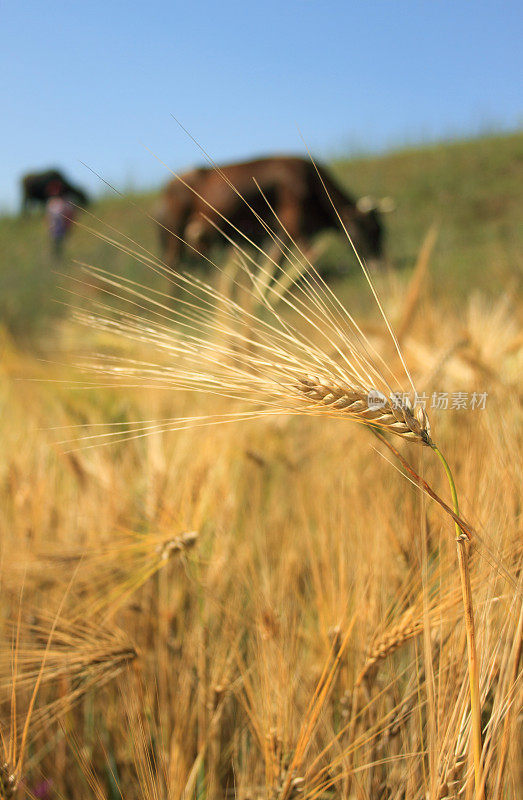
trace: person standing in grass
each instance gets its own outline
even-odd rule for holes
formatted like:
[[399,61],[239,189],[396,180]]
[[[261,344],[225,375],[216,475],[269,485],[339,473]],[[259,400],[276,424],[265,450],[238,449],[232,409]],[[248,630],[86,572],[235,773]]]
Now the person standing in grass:
[[72,225],[76,216],[76,209],[72,202],[58,190],[48,200],[46,206],[46,214],[53,255],[58,259],[62,258],[64,242]]

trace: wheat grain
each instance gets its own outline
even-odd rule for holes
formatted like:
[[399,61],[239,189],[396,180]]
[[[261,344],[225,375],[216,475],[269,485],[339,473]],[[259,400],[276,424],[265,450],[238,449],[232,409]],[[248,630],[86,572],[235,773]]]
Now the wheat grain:
[[383,395],[357,387],[345,386],[313,376],[300,378],[296,388],[317,406],[329,410],[344,413],[367,425],[383,428],[408,440],[431,446],[429,420],[422,406],[418,406],[413,410],[409,403],[389,400]]
[[403,618],[376,643],[368,654],[366,661],[356,680],[355,687],[359,687],[369,672],[378,662],[383,660],[405,644],[409,640],[419,635],[423,629],[423,621],[420,619],[413,619],[411,614],[406,614]]

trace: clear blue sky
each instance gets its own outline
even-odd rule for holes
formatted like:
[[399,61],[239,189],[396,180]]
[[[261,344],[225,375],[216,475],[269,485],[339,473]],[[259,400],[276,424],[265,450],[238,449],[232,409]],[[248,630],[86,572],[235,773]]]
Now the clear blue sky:
[[243,0],[121,2],[112,0],[3,0],[0,4],[0,79],[2,83],[2,123],[0,127],[0,207],[11,207],[18,201],[18,178],[24,171],[58,165],[80,183],[100,189],[96,179],[78,162],[83,161],[118,186],[153,186],[167,178],[167,171],[143,148],[143,143],[177,170],[201,161],[199,152],[170,116],[174,114],[219,162],[275,151],[299,152],[302,148],[297,125],[315,152],[324,155],[357,149],[372,150],[421,139],[465,135],[487,127],[513,128],[522,123],[522,13],[516,0]]

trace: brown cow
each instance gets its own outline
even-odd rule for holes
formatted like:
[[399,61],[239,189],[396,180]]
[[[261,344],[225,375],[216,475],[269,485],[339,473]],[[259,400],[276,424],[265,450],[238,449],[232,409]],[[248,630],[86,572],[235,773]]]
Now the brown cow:
[[[266,247],[270,238],[266,230],[248,206],[252,208],[277,235],[288,240],[284,231],[302,248],[311,237],[326,229],[340,228],[337,211],[352,238],[359,254],[370,261],[381,257],[383,232],[380,216],[374,208],[361,210],[356,202],[336,184],[323,167],[317,167],[309,160],[297,157],[272,157],[253,161],[230,164],[219,168],[203,168],[192,170],[169,182],[165,189],[156,212],[164,261],[173,269],[179,264],[185,243],[201,253],[207,253],[209,248],[225,240],[213,223],[236,242],[245,246],[246,242],[237,229],[258,246]],[[277,217],[277,221],[257,186],[259,186]]]

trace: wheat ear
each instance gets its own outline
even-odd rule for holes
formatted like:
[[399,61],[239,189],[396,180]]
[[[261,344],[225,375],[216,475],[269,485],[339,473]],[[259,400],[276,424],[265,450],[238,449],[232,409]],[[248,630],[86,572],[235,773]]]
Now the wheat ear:
[[409,608],[407,613],[403,615],[403,618],[375,643],[368,655],[364,665],[359,674],[355,684],[355,688],[359,688],[369,671],[379,662],[383,660],[405,644],[408,641],[418,636],[423,631],[423,620],[414,618]]
[[423,406],[417,406],[415,411],[408,402],[401,401],[393,402],[380,393],[374,393],[359,387],[342,385],[329,380],[324,380],[316,376],[301,377],[295,388],[320,409],[342,412],[367,425],[373,426],[398,435],[407,440],[431,446],[429,422]]

